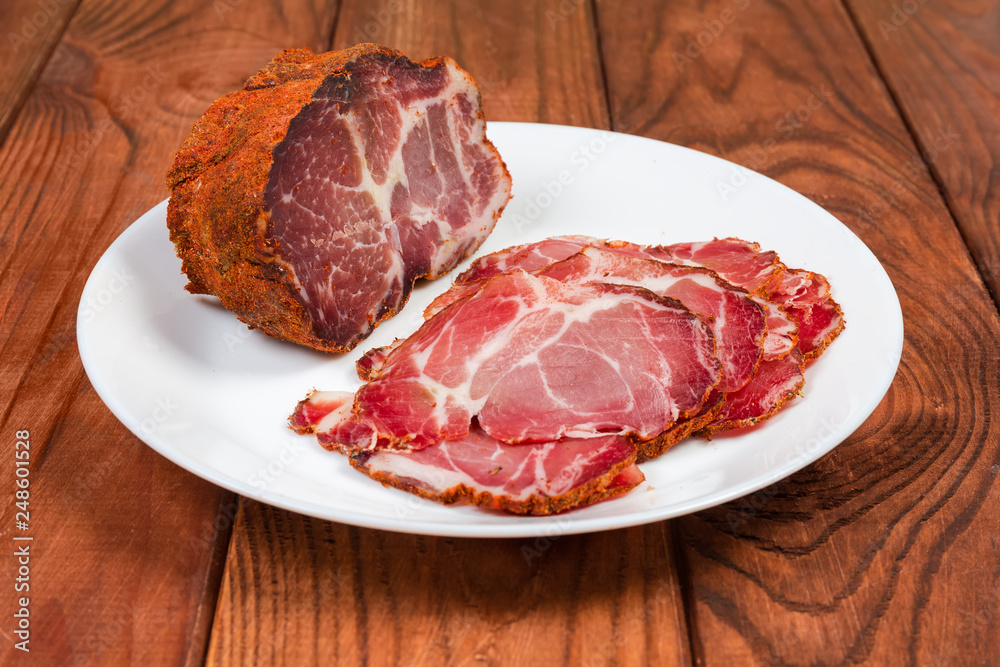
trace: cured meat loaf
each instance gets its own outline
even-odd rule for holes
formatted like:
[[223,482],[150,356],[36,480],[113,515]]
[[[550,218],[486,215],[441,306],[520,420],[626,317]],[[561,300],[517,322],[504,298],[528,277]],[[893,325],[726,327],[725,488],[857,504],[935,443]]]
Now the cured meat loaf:
[[365,338],[379,322],[402,309],[417,278],[441,276],[478,248],[493,227],[510,195],[510,177],[499,155],[487,139],[478,89],[470,76],[446,56],[415,64],[398,51],[365,43],[342,51],[316,54],[307,49],[282,51],[239,90],[215,101],[197,123],[177,155],[167,178],[172,194],[168,210],[168,225],[192,293],[215,295],[246,324],[272,336],[325,351],[347,351]]

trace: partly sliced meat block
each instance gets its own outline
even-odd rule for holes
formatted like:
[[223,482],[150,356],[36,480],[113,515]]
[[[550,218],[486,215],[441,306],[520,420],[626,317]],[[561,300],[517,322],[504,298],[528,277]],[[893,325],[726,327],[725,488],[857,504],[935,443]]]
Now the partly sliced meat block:
[[771,417],[786,403],[800,393],[804,383],[804,358],[800,351],[796,350],[782,359],[762,361],[756,373],[747,385],[740,390],[727,396],[722,408],[713,421],[695,434],[707,437],[719,432],[735,428],[752,426]]
[[347,451],[388,447],[417,449],[467,435],[474,416],[487,434],[507,442],[543,442],[568,437],[590,438],[608,434],[630,435],[641,441],[656,437],[680,419],[696,414],[720,378],[721,364],[714,355],[715,341],[710,328],[678,302],[635,287],[605,284],[570,285],[518,271],[492,278],[476,293],[449,306],[422,325],[415,334],[393,348],[367,384],[357,392],[351,414],[322,432]]
[[406,303],[414,279],[443,275],[476,249],[490,232],[510,195],[510,178],[495,148],[486,139],[479,93],[471,77],[447,57],[414,63],[395,50],[368,44],[319,55],[307,50],[284,51],[237,91],[216,101],[199,121],[177,155],[168,179],[172,192],[167,221],[192,293],[213,294],[250,326],[276,337],[327,351],[347,351]]
[[807,360],[818,357],[840,333],[845,325],[843,315],[839,305],[831,298],[829,282],[822,275],[798,269],[789,269],[784,272],[780,285],[770,296],[771,300],[782,305],[790,317],[797,323],[799,340],[798,346]]

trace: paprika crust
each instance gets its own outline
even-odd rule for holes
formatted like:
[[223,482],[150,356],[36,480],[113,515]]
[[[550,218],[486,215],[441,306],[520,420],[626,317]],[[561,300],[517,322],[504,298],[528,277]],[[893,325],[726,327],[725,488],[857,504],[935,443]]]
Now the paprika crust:
[[479,92],[471,77],[446,56],[415,63],[396,50],[364,43],[342,51],[316,54],[307,49],[285,50],[245,83],[244,87],[217,100],[194,125],[167,177],[172,193],[166,220],[192,294],[215,295],[246,324],[271,336],[324,351],[339,352],[353,348],[381,322],[403,308],[416,279],[440,277],[477,249],[489,234],[510,196],[510,177],[497,151],[487,139]]

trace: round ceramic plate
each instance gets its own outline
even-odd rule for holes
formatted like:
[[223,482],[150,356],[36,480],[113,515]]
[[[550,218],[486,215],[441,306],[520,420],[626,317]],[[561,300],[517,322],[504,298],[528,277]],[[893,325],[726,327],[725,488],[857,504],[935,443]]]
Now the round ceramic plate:
[[383,324],[353,353],[332,356],[252,333],[213,298],[189,295],[165,225],[166,201],[147,212],[119,237],[96,265],[84,289],[78,315],[78,341],[84,366],[99,396],[132,432],[171,461],[214,483],[266,503],[318,517],[361,526],[434,535],[492,537],[556,535],[609,529],[653,522],[710,507],[767,486],[823,456],[857,428],[875,408],[894,378],[903,343],[902,318],[895,290],[877,259],[852,232],[814,203],[778,183],[727,161],[659,141],[586,129],[539,124],[491,123],[488,133],[507,163],[514,180],[513,198],[479,254],[559,234],[580,234],[654,244],[737,236],[777,251],[787,265],[824,273],[845,313],[848,327],[821,358],[807,369],[804,394],[766,423],[736,436],[686,440],[657,459],[641,465],[647,480],[626,496],[554,517],[515,517],[467,506],[443,506],[379,484],[352,469],[344,456],[323,450],[312,436],[297,436],[286,428],[287,416],[311,388],[354,391],[360,385],[353,364],[362,351],[410,334],[420,322],[423,308],[452,282],[449,277],[419,284],[404,311]]

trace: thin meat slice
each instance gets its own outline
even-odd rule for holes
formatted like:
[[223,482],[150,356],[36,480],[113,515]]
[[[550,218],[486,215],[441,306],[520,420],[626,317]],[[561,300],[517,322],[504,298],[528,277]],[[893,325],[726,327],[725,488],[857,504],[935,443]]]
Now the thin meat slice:
[[800,393],[804,384],[804,358],[801,352],[797,349],[782,359],[762,361],[754,377],[740,390],[727,396],[720,411],[711,422],[695,434],[708,437],[719,432],[736,428],[752,426],[771,417],[787,403]]
[[[468,503],[490,509],[522,514],[545,515],[587,505],[626,493],[645,479],[637,466],[635,448],[627,438],[612,435],[588,439],[566,439],[562,441],[511,445],[491,437],[474,424],[467,435],[418,450],[377,449],[354,452],[350,459],[353,467],[387,486],[399,488],[445,504]],[[344,392],[315,392],[301,402],[291,419],[292,428],[300,433],[322,432],[328,422],[336,419],[345,405],[350,406],[352,395]]]
[[599,240],[588,236],[577,235],[551,237],[541,241],[512,247],[478,258],[470,267],[455,279],[456,284],[463,284],[475,282],[519,268],[528,272],[537,272],[555,262],[566,258],[586,247],[601,244]]
[[[683,243],[660,247],[654,251],[666,260],[687,262],[711,268],[728,280],[766,298],[771,303],[781,306],[782,313],[773,313],[776,322],[771,331],[778,331],[782,317],[795,324],[794,342],[807,360],[817,358],[844,329],[844,320],[840,306],[831,298],[829,284],[824,276],[813,272],[785,267],[773,251],[762,251],[758,244],[732,238],[700,243]],[[768,358],[781,359],[789,348],[787,337],[784,341],[776,335],[771,337],[765,353]]]
[[199,120],[176,157],[168,179],[172,194],[166,219],[192,293],[214,295],[246,323],[272,336],[325,351],[348,351],[406,303],[415,279],[440,277],[477,249],[492,229],[509,197],[511,180],[501,159],[486,137],[479,92],[472,78],[448,57],[415,63],[396,50],[364,43],[342,51],[316,54],[307,49],[283,51],[239,90],[216,101]]
[[675,298],[692,311],[702,316],[707,326],[712,328],[717,345],[717,354],[722,364],[722,377],[716,389],[724,393],[734,392],[747,383],[760,361],[762,346],[767,330],[764,310],[744,293],[722,281],[717,275],[703,268],[676,265],[640,257],[620,254],[613,250],[596,247],[586,247],[575,255],[550,265],[537,274],[567,283],[602,282],[640,286],[662,296]]
[[798,324],[791,317],[783,306],[758,295],[750,297],[766,312],[767,334],[763,342],[762,349],[763,358],[771,360],[783,359],[793,350],[797,347],[799,341]]
[[784,266],[779,260],[775,252],[762,250],[759,244],[731,238],[700,242],[685,242],[652,248],[650,252],[662,260],[707,267],[715,271],[728,281],[744,288],[752,293],[767,295],[779,282]]
[[830,286],[825,277],[819,274],[798,269],[788,269],[783,274],[781,283],[770,296],[771,300],[781,304],[791,319],[797,323],[799,340],[798,346],[807,360],[818,357],[840,333],[845,325],[841,307],[830,297]]
[[449,306],[421,326],[417,332],[391,350],[370,381],[357,391],[350,414],[324,430],[328,438],[346,451],[384,447],[417,449],[466,436],[475,417],[486,434],[507,442],[543,442],[567,438],[591,438],[609,434],[629,435],[639,441],[654,438],[679,420],[698,413],[722,374],[711,329],[680,303],[637,287],[605,284],[570,285],[517,270],[488,280],[479,291]]
[[615,435],[586,439],[566,439],[556,442],[507,445],[475,427],[467,436],[415,451],[401,451],[388,449],[364,450],[351,457],[352,466],[388,486],[402,489],[445,504],[470,503],[489,509],[522,514],[545,515],[591,504],[627,492],[643,480],[644,476],[635,464],[636,451],[627,438]]
[[548,238],[541,241],[510,247],[478,258],[468,269],[457,276],[452,286],[433,300],[424,311],[424,317],[429,318],[450,304],[475,292],[489,278],[518,269],[531,273],[536,273],[556,262],[569,257],[589,246],[603,244],[600,240],[585,236],[558,236]]
[[[550,265],[563,260],[588,247],[603,249],[626,257],[652,259],[673,264],[680,263],[693,268],[712,270],[736,288],[748,291],[762,281],[768,284],[779,281],[783,267],[773,253],[761,253],[757,245],[730,239],[702,244],[676,244],[672,246],[643,246],[628,242],[603,240],[585,236],[558,236],[534,243],[511,247],[479,258],[464,272],[457,277],[452,287],[437,297],[425,310],[425,317],[429,317],[449,304],[476,291],[481,281],[500,272],[518,268],[537,273]],[[771,302],[758,287],[750,296],[765,312],[768,330],[761,346],[766,359],[780,359],[787,355],[798,343],[797,325],[779,305]],[[726,274],[715,270],[728,257],[734,257],[741,261]],[[705,258],[714,265],[699,264],[692,256]],[[749,281],[747,285],[733,282],[730,278]],[[672,252],[679,256],[674,261]]]

